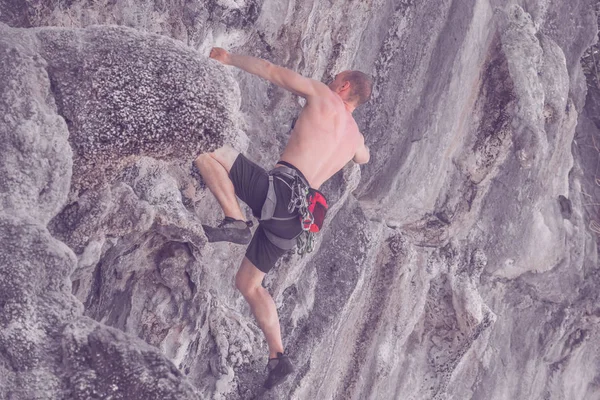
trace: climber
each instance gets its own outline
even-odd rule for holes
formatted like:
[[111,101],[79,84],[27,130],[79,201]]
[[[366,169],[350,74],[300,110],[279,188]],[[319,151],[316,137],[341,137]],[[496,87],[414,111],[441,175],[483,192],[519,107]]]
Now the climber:
[[[250,305],[251,310],[265,336],[269,349],[268,376],[264,386],[268,389],[284,381],[294,369],[283,347],[277,310],[274,301],[262,284],[265,275],[307,227],[301,217],[313,214],[306,212],[306,191],[315,194],[320,186],[351,160],[359,164],[369,162],[370,153],[352,115],[355,108],[368,100],[372,90],[372,80],[360,71],[345,71],[338,74],[328,85],[302,76],[290,70],[258,58],[233,54],[221,48],[213,48],[209,56],[225,65],[234,66],[265,79],[278,86],[306,99],[306,103],[296,121],[280,160],[269,173],[229,146],[225,146],[213,152],[199,155],[194,162],[205,183],[217,199],[225,214],[224,220],[216,227],[203,226],[209,242],[225,241],[249,245],[235,279],[236,286]],[[237,201],[236,195],[250,207],[259,224],[253,236]],[[303,193],[299,196],[294,187]],[[308,227],[314,222],[309,219]]]

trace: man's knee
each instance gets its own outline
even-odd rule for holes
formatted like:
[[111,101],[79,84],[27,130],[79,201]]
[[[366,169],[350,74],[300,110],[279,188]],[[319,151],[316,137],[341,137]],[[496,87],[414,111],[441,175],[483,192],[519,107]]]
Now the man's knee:
[[213,152],[202,153],[198,155],[195,161],[197,167],[200,169],[204,166],[209,165],[215,161],[225,168],[229,172],[233,163],[238,154],[234,149],[223,151],[221,147]]
[[204,166],[212,160],[212,156],[210,155],[213,153],[203,153],[199,155],[198,155],[194,162],[195,162],[197,168],[201,170]]
[[225,169],[229,172],[235,161],[240,153],[232,147],[228,145],[225,145],[211,153],[209,153],[211,157],[221,164]]
[[235,282],[236,288],[241,292],[244,297],[248,297],[252,295],[257,289],[257,285],[246,277],[242,272],[243,271],[239,271],[236,275]]
[[265,274],[254,266],[248,259],[244,258],[235,278],[235,284],[237,289],[246,297],[250,297],[262,288],[262,280]]

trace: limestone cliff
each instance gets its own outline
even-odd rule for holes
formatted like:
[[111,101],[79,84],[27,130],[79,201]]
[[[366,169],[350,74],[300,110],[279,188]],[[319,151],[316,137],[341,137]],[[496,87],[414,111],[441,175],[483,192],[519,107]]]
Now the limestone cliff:
[[[259,0],[213,1],[88,0],[28,2],[0,1],[0,188],[0,397],[15,399],[45,398],[398,399],[600,399],[599,350],[598,181],[596,167],[600,153],[597,49],[585,51],[596,41],[597,17],[593,0],[436,0],[299,2]],[[269,393],[262,390],[267,345],[232,281],[245,249],[236,245],[207,243],[201,225],[221,219],[219,207],[190,165],[195,155],[229,142],[267,168],[277,160],[301,103],[296,97],[257,78],[207,59],[207,50],[214,45],[265,58],[324,82],[342,69],[360,69],[372,75],[376,85],[372,100],[354,113],[373,155],[367,166],[348,165],[322,187],[333,205],[314,253],[304,258],[289,253],[264,281],[279,307],[285,345],[298,369],[291,380]]]

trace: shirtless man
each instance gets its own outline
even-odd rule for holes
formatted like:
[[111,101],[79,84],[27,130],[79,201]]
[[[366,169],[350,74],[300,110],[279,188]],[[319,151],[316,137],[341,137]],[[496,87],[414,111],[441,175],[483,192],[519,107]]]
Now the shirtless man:
[[[269,173],[227,145],[211,153],[202,154],[194,161],[207,186],[216,197],[225,214],[225,220],[216,228],[205,226],[205,231],[209,241],[227,241],[243,244],[250,243],[235,279],[236,286],[250,305],[251,310],[266,338],[269,349],[268,376],[264,387],[269,388],[282,382],[293,370],[290,360],[284,353],[277,310],[274,301],[262,284],[264,276],[287,250],[278,247],[267,236],[264,231],[286,239],[293,239],[302,232],[300,219],[287,210],[292,193],[285,179],[272,179],[277,201],[275,212],[276,220],[261,221],[252,238],[244,216],[236,199],[236,195],[251,208],[255,217],[260,218],[269,185]],[[234,66],[270,81],[280,87],[306,99],[306,103],[297,119],[286,147],[277,165],[293,169],[312,188],[317,189],[351,160],[359,164],[368,163],[370,156],[369,151],[351,113],[357,106],[366,102],[371,95],[372,81],[368,76],[359,71],[346,71],[339,73],[329,85],[302,76],[292,71],[258,58],[234,54],[220,48],[212,48],[210,57],[226,65]]]

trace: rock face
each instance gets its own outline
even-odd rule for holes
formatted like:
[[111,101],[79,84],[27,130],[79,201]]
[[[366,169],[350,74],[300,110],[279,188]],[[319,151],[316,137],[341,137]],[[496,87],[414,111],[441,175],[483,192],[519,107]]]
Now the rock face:
[[[579,61],[596,39],[597,19],[591,0],[558,0],[384,1],[372,2],[188,1],[78,1],[34,3],[0,2],[0,39],[0,101],[1,109],[0,211],[1,398],[149,398],[446,399],[600,399],[599,353],[598,178],[596,174],[600,142],[598,50],[587,51],[583,69]],[[289,382],[270,392],[262,392],[267,346],[245,302],[232,283],[245,249],[235,245],[207,243],[201,225],[222,218],[217,204],[189,166],[195,154],[230,142],[266,168],[275,162],[301,104],[294,96],[240,71],[223,67],[199,53],[215,45],[265,58],[316,79],[327,80],[343,69],[360,69],[373,75],[376,85],[372,100],[354,113],[373,155],[365,167],[349,165],[322,187],[333,205],[314,253],[305,258],[289,254],[264,281],[278,304],[285,344],[297,368]]]
[[208,63],[176,42],[160,36],[140,35],[124,28],[105,28],[96,27],[84,31],[42,30],[37,35],[41,42],[40,55],[48,64],[47,68],[59,113],[68,124],[70,143],[75,153],[72,190],[96,186],[134,157],[144,155],[159,159],[189,158],[203,150],[212,150],[221,146],[223,137],[233,137],[231,116],[229,111],[237,108],[235,91],[225,89],[234,86],[232,79],[213,63]]
[[[12,29],[2,24],[0,44],[2,98],[0,102],[3,118],[0,128],[2,151],[0,190],[2,202],[0,217],[0,281],[2,373],[1,397],[22,399],[157,398],[194,398],[198,392],[176,367],[156,349],[139,340],[84,316],[82,304],[73,296],[71,280],[80,263],[73,250],[89,249],[93,238],[148,230],[155,221],[167,221],[169,217],[156,211],[147,202],[138,198],[129,186],[118,183],[104,191],[95,190],[83,160],[90,158],[97,160],[95,177],[102,177],[104,182],[114,180],[115,165],[123,164],[118,151],[133,139],[118,134],[106,142],[89,132],[88,125],[95,126],[101,132],[119,122],[89,102],[82,108],[80,95],[85,93],[86,84],[79,81],[87,72],[76,52],[71,39],[86,39],[102,49],[102,39],[140,41],[139,33],[119,28],[92,29],[79,32],[53,28],[37,30]],[[229,110],[234,109],[216,89],[223,82],[187,87],[187,97],[178,104],[185,111],[188,104],[196,105],[193,115],[204,116],[202,136],[187,151],[178,135],[166,140],[167,132],[158,135],[161,146],[152,152],[150,146],[128,147],[129,157],[150,154],[161,157],[186,154],[189,150],[209,149],[222,142],[224,136],[215,131],[219,125],[223,134],[228,134]],[[168,53],[156,50],[165,65],[155,60],[155,71],[173,71],[173,76],[184,77],[190,71],[184,63],[174,64],[172,60],[190,59],[200,66],[207,62],[194,52],[171,42],[174,48]],[[90,189],[75,202],[66,206],[70,184],[88,183]],[[117,64],[107,69],[120,78],[133,79],[138,69]],[[178,224],[176,229],[157,222],[157,231],[174,232],[190,226],[190,222]],[[117,201],[125,218],[119,220],[109,201]],[[46,227],[50,221],[55,236],[62,236],[71,247],[53,237]],[[161,77],[152,80],[154,90],[161,89]],[[141,36],[143,40],[168,41],[163,38]],[[148,120],[147,116],[138,114],[134,122]],[[101,126],[93,122],[99,120],[110,121]],[[187,122],[199,123],[188,115]],[[135,54],[137,47],[133,46],[128,53]],[[64,121],[76,121],[77,128]],[[164,97],[176,95],[165,90]],[[71,150],[72,146],[80,152],[76,156]],[[103,48],[110,53],[112,44]],[[174,233],[180,239],[186,234]],[[194,243],[201,239],[188,237]],[[182,128],[190,127],[182,120]],[[84,144],[69,146],[69,142]]]

